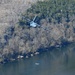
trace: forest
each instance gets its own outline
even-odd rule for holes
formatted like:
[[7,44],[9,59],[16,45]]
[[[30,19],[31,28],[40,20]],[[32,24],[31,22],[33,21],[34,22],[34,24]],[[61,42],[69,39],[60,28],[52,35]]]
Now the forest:
[[[28,8],[25,12],[21,13],[21,15],[18,21],[15,25],[12,25],[6,29],[2,37],[1,39],[0,37],[0,62],[5,61],[11,61],[12,59],[16,59],[21,55],[25,57],[30,56],[31,56],[31,54],[35,55],[36,52],[42,52],[42,49],[44,52],[44,49],[52,47],[59,47],[59,48],[63,45],[65,45],[70,42],[71,42],[71,43],[75,41],[75,0],[48,0],[44,1],[39,1],[36,3],[30,5],[32,6]],[[30,20],[31,22],[36,15],[37,17],[35,21],[41,26],[39,27],[34,28],[29,26],[30,22]]]

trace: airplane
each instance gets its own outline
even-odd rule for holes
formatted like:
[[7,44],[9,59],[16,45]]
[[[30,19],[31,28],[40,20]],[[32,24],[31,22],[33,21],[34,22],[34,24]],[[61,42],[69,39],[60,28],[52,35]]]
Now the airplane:
[[35,16],[33,20],[30,22],[30,26],[36,28],[34,27],[41,26],[35,22],[35,20],[37,16]]

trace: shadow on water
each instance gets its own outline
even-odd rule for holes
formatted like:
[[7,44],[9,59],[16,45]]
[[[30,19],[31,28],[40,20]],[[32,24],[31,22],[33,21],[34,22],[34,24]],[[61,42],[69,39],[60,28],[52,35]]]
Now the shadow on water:
[[70,44],[70,45],[59,48],[54,48],[51,50],[49,50],[33,57],[26,59],[22,59],[12,62],[5,64],[0,65],[0,75],[75,75],[75,44]]

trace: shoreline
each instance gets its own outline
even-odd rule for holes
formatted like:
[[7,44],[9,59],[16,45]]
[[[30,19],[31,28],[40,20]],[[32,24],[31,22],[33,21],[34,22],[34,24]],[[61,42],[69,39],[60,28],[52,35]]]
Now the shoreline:
[[73,42],[66,42],[59,45],[50,47],[45,48],[41,48],[37,50],[34,52],[30,52],[26,54],[17,53],[16,52],[14,56],[10,56],[13,57],[8,59],[9,58],[0,58],[0,64],[5,64],[6,63],[15,61],[19,59],[24,59],[24,58],[28,59],[29,58],[40,54],[41,53],[48,51],[52,51],[52,49],[61,48],[68,45],[75,43]]

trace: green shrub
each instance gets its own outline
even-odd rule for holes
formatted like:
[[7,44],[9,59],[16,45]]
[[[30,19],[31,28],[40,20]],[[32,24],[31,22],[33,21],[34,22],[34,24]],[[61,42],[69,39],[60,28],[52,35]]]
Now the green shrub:
[[62,21],[62,17],[67,19],[64,21],[69,22],[70,20],[70,16],[75,15],[75,0],[48,0],[46,1],[39,1],[35,4],[31,5],[32,6],[28,9],[27,10],[23,15],[22,13],[22,17],[19,22],[22,24],[27,24],[28,20],[27,22],[27,19],[33,20],[32,19],[36,14],[40,20],[44,18],[45,19],[49,22],[54,23],[54,22],[57,23],[61,23]]

